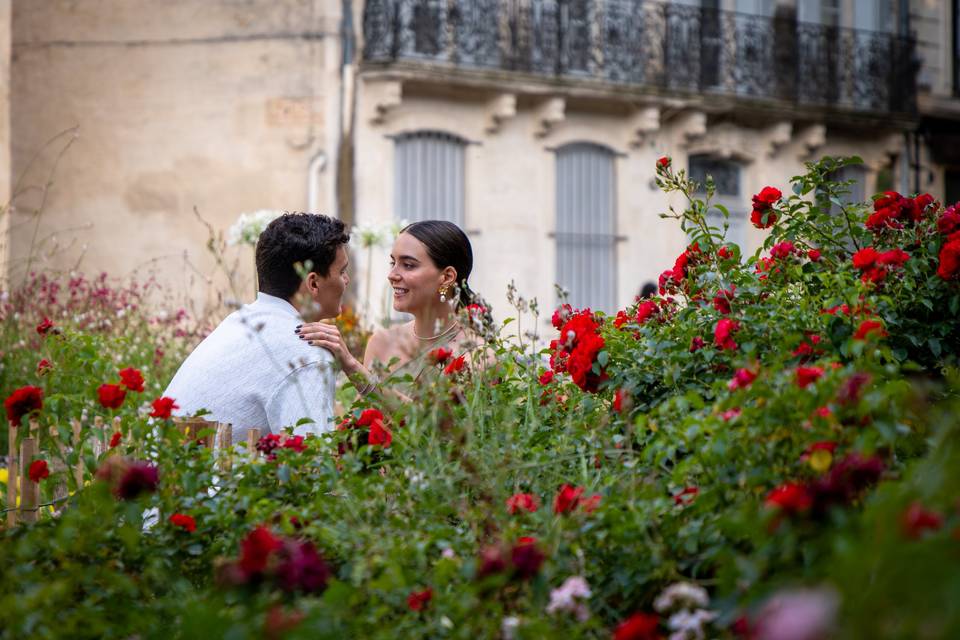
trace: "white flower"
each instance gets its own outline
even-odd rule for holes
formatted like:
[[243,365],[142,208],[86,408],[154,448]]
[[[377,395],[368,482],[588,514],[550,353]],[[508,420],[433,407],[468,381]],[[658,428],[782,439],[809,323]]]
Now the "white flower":
[[240,244],[255,246],[260,235],[269,223],[285,212],[277,210],[262,209],[251,213],[242,213],[233,225],[227,231],[227,245],[232,246]]
[[686,582],[678,582],[667,587],[655,600],[654,605],[655,610],[662,613],[671,609],[675,606],[679,604],[687,605],[697,607],[705,607],[709,605],[709,597],[705,589],[697,585]]
[[757,640],[815,640],[819,638],[830,637],[839,605],[839,596],[830,588],[783,591],[770,598],[762,608],[757,617],[756,636]]
[[575,614],[578,620],[584,622],[589,616],[589,611],[583,602],[577,599],[585,600],[589,599],[592,593],[586,580],[579,576],[571,576],[558,588],[551,591],[549,604],[546,609],[547,613],[554,614],[559,611],[567,611]]
[[501,628],[501,633],[503,640],[515,640],[515,634],[516,630],[519,626],[520,621],[518,617],[512,616],[507,616],[502,619]]
[[702,609],[698,609],[693,612],[685,609],[672,615],[668,621],[668,627],[674,632],[670,636],[670,640],[702,640],[704,637],[703,625],[714,620],[718,615],[714,612]]

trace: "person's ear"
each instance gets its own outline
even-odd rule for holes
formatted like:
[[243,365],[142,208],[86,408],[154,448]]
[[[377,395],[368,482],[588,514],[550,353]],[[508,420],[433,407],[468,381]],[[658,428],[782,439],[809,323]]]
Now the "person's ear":
[[457,285],[457,273],[455,268],[448,266],[441,271],[441,286],[444,287],[453,286]]
[[312,295],[316,295],[320,288],[320,276],[315,272],[311,271],[305,276],[304,283],[308,292]]

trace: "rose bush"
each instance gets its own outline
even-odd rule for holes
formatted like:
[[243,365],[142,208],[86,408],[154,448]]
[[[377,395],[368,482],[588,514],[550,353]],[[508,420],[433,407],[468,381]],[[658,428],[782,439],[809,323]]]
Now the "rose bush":
[[[661,295],[610,315],[562,306],[554,316],[554,343],[538,354],[517,342],[491,340],[497,363],[484,369],[467,362],[446,376],[452,354],[435,353],[435,376],[406,404],[373,394],[352,405],[331,434],[299,440],[286,434],[262,439],[255,459],[240,446],[223,472],[219,455],[187,438],[167,420],[173,399],[158,399],[161,383],[141,359],[89,348],[89,331],[50,327],[36,354],[54,365],[41,379],[32,365],[10,387],[42,387],[41,424],[60,425],[81,413],[121,417],[122,440],[96,460],[85,450],[91,480],[56,517],[1,533],[0,629],[11,637],[145,637],[174,630],[185,637],[616,637],[781,637],[787,625],[803,624],[806,637],[950,637],[960,629],[960,503],[957,354],[960,283],[951,276],[952,213],[927,198],[884,195],[871,205],[846,205],[829,175],[848,161],[823,160],[795,179],[792,196],[773,186],[757,195],[755,212],[770,236],[753,257],[725,241],[723,225],[708,224],[709,201],[696,200],[684,176],[664,158],[656,165],[661,185],[690,199],[683,212],[670,212],[690,235],[690,246],[661,277]],[[55,463],[61,454],[47,441],[45,491],[68,479]],[[100,403],[96,390],[103,384],[123,386],[127,398],[114,409]]]

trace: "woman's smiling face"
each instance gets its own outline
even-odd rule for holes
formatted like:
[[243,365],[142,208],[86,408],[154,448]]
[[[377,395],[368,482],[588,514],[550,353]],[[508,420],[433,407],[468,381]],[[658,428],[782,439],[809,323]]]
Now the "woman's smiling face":
[[401,233],[395,241],[391,253],[391,269],[387,277],[393,289],[393,308],[398,311],[411,313],[429,306],[438,298],[438,291],[444,284],[446,279],[442,270],[433,263],[428,254],[426,246],[420,241],[408,233]]

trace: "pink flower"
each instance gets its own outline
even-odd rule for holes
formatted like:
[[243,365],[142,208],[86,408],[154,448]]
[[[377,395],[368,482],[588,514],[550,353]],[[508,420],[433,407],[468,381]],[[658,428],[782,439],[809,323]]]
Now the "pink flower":
[[728,389],[731,391],[748,388],[757,377],[757,373],[745,368],[741,368],[736,371],[733,378],[728,383]]

